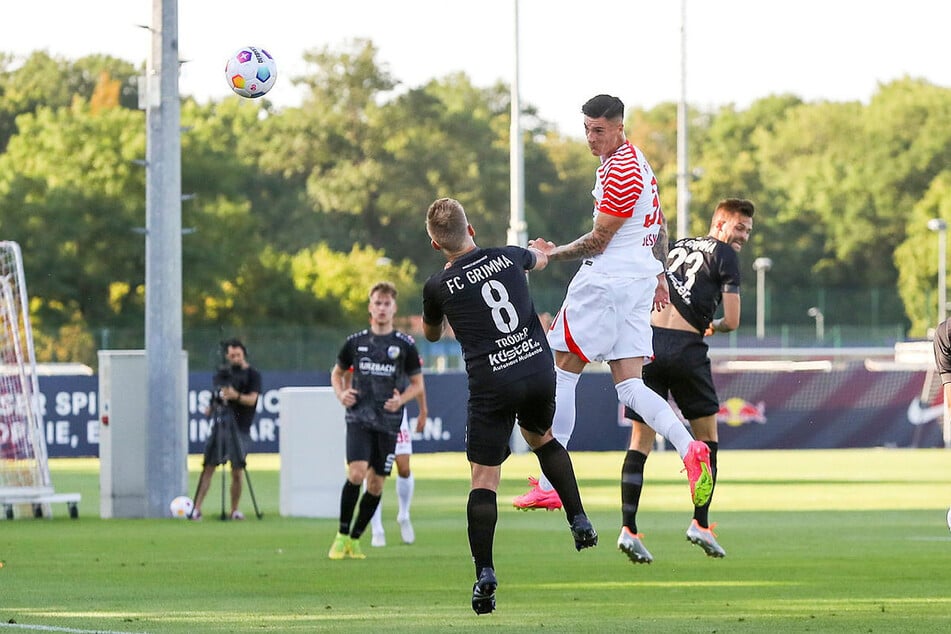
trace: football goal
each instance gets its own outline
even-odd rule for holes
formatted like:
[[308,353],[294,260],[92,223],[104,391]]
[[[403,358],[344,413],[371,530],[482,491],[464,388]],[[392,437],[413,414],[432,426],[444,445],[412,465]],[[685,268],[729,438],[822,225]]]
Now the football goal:
[[16,242],[0,241],[0,505],[4,519],[26,516],[35,517],[51,517],[50,502],[67,502],[71,517],[77,517],[78,494],[55,495],[51,484],[32,334],[29,316],[29,306],[20,247]]

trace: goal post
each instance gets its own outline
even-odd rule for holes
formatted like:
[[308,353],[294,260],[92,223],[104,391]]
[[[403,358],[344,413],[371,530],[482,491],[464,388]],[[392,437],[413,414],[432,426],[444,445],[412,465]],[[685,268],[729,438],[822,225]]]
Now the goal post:
[[19,516],[50,516],[49,502],[41,500],[53,493],[49,469],[32,333],[29,316],[29,306],[21,250],[16,242],[0,240],[0,500],[4,507],[4,517],[8,519]]

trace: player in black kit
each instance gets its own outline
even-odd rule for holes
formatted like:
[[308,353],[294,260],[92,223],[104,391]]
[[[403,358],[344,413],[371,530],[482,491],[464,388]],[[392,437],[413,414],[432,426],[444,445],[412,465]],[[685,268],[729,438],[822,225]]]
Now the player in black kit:
[[428,278],[423,291],[423,327],[427,340],[439,341],[447,320],[462,348],[466,364],[469,392],[466,449],[471,468],[471,488],[467,504],[468,534],[477,580],[473,587],[472,606],[477,614],[494,611],[497,582],[493,559],[493,544],[498,512],[496,494],[501,474],[501,464],[509,455],[509,440],[517,419],[522,434],[538,458],[540,466],[561,497],[577,550],[597,545],[597,533],[586,517],[569,455],[563,446],[551,435],[555,390],[553,357],[529,292],[525,272],[545,268],[548,257],[537,251],[514,246],[480,249],[473,240],[475,233],[460,202],[450,198],[440,198],[427,211],[427,230],[434,248],[441,251],[448,261],[444,270]]
[[[340,351],[331,373],[331,383],[337,397],[346,408],[346,447],[348,475],[341,494],[339,529],[328,555],[330,559],[365,558],[359,541],[380,502],[386,477],[390,474],[395,458],[395,449],[405,404],[418,396],[424,388],[420,357],[413,338],[393,328],[397,289],[389,282],[379,282],[371,289],[369,305],[371,327],[350,335]],[[361,499],[359,490],[365,479],[368,485]],[[359,508],[355,522],[352,514]],[[352,368],[352,379],[347,379]]]
[[[668,252],[667,269],[671,303],[652,317],[654,360],[645,366],[643,375],[645,383],[664,398],[672,397],[691,426],[694,436],[710,446],[710,460],[715,484],[716,480],[718,443],[716,415],[719,406],[704,336],[736,330],[740,321],[740,272],[737,254],[749,238],[753,224],[754,206],[749,200],[730,198],[719,202],[714,212],[709,234],[703,237],[681,239],[672,244]],[[655,434],[632,409],[625,407],[625,417],[633,421],[631,442],[624,461],[621,487],[623,530],[633,537],[635,547],[624,551],[634,563],[650,563],[653,558],[641,541],[642,535],[637,532],[636,515],[642,488],[645,462],[655,440]],[[695,507],[693,520],[686,533],[687,540],[701,547],[709,557],[724,557],[725,553],[709,525],[709,501],[705,505]],[[714,319],[714,314],[722,302],[723,317]]]
[[[944,405],[943,412],[944,417],[948,416],[951,405],[951,319],[946,319],[938,324],[934,331],[933,341],[932,345],[936,369],[942,384],[942,392]],[[949,512],[949,527],[951,527],[951,512]]]

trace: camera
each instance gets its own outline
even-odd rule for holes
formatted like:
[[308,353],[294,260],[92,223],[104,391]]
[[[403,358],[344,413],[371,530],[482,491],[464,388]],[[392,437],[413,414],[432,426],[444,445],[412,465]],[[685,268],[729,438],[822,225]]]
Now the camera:
[[247,371],[239,365],[232,365],[227,357],[227,353],[228,347],[227,342],[222,342],[219,346],[219,357],[217,369],[213,377],[213,391],[212,400],[213,404],[220,405],[224,403],[221,397],[221,388],[230,387],[240,391],[241,386],[247,382]]

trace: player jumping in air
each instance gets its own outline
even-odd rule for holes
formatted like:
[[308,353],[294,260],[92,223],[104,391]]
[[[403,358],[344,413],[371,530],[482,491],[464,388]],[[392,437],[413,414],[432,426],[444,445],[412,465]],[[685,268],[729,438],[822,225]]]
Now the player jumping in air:
[[[656,177],[644,154],[625,138],[623,121],[624,107],[620,99],[607,95],[596,95],[582,106],[586,139],[591,153],[600,157],[593,193],[595,201],[593,229],[568,244],[558,245],[538,237],[528,245],[546,254],[550,260],[583,260],[569,286],[564,302],[549,331],[548,339],[555,353],[557,383],[556,408],[552,434],[566,447],[575,423],[575,389],[584,367],[590,362],[607,361],[619,400],[642,415],[649,425],[673,443],[684,462],[693,502],[702,506],[709,498],[713,484],[707,444],[694,440],[666,401],[646,386],[641,378],[644,359],[652,356],[650,313],[669,304],[669,291],[664,268],[667,252],[666,222],[660,206]],[[543,477],[526,496],[521,496],[512,502],[519,508],[537,508],[552,503],[551,486]],[[622,529],[618,547],[627,554],[630,546]]]

